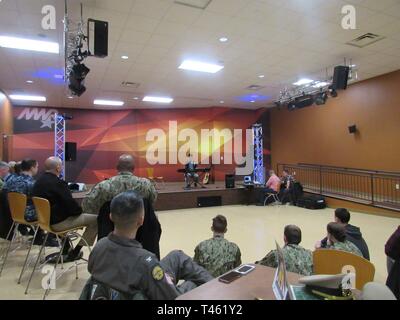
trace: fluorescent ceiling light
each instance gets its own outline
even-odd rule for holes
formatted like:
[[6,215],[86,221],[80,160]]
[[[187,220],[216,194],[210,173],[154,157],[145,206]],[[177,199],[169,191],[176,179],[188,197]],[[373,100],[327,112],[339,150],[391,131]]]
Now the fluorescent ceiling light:
[[94,104],[96,105],[113,106],[123,106],[124,104],[125,103],[121,101],[105,100],[94,100]]
[[264,75],[259,75],[259,78],[264,78],[266,76]]
[[124,55],[120,57],[122,58],[121,59],[125,60],[129,59],[129,57],[125,55]]
[[224,100],[223,102],[221,99],[220,104],[224,104]]
[[26,83],[31,84],[34,82],[31,80],[27,80]]
[[161,97],[149,96],[145,96],[142,101],[147,102],[164,103],[170,103],[174,101],[175,100],[169,97]]
[[223,42],[223,43],[228,41],[228,38],[226,37],[222,37],[218,40],[221,42]]
[[314,85],[312,86],[315,88],[319,88],[324,87],[329,85],[329,83],[327,82],[318,82]]
[[21,101],[37,101],[44,102],[47,100],[46,97],[41,96],[25,95],[11,95],[9,96],[12,100]]
[[297,86],[305,85],[309,84],[313,82],[313,80],[305,78],[304,78],[302,79],[301,79],[295,83],[293,84]]
[[215,64],[211,64],[193,60],[186,60],[179,66],[179,70],[180,69],[203,72],[210,73],[216,73],[223,69],[225,67],[220,65]]
[[0,47],[10,48],[17,49],[33,51],[59,54],[59,44],[55,42],[51,42],[34,40],[21,38],[4,36],[0,36]]

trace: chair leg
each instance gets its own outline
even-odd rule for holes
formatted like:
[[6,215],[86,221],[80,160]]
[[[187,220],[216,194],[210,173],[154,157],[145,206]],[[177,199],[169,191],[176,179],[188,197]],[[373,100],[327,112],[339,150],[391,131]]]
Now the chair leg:
[[[50,286],[50,282],[53,277],[54,273],[55,273],[59,262],[62,257],[62,253],[64,249],[65,244],[68,239],[67,235],[63,240],[61,249],[57,258],[57,260],[51,275],[48,281],[48,285],[44,294],[43,299],[44,300],[45,300],[51,289]],[[57,238],[58,240],[58,237]]]
[[34,245],[35,240],[39,229],[39,226],[36,226],[35,229],[34,236],[33,238],[27,254],[25,260],[24,264],[22,269],[18,280],[18,284],[22,283],[21,282],[22,277],[24,272],[27,265],[28,260],[31,250]]
[[271,196],[272,195],[268,195],[265,199],[264,202],[264,206],[266,206],[267,201]]
[[8,239],[11,234],[11,232],[14,225],[14,230],[12,238],[5,252],[2,264],[0,271],[0,278],[2,274],[2,272],[7,261],[8,256],[12,245],[16,237],[18,230],[18,228],[19,224],[14,222],[13,222],[12,226],[8,234],[7,239]]
[[37,267],[39,261],[43,250],[47,241],[48,237],[49,234],[47,233],[43,241],[43,243],[40,250],[31,274],[26,288],[25,293],[26,295],[28,292],[28,290],[32,279]]

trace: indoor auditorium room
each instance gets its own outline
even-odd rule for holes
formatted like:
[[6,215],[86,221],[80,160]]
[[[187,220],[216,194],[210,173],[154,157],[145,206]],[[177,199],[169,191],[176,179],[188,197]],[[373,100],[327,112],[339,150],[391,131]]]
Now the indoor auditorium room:
[[[243,303],[214,306],[212,301],[287,300],[400,300],[400,0],[0,0],[0,300],[135,300],[153,300],[150,309],[156,320],[161,314],[193,318],[195,313],[241,315],[252,310]],[[199,308],[206,300],[210,309]],[[173,305],[159,300],[177,300]]]

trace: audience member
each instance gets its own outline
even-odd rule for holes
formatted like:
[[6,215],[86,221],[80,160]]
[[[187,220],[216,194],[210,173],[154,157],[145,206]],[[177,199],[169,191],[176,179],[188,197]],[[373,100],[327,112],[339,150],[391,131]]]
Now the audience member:
[[88,213],[98,215],[101,207],[107,202],[111,201],[116,195],[129,190],[137,191],[142,197],[148,199],[153,205],[155,202],[157,197],[157,193],[153,184],[147,178],[140,178],[134,175],[133,174],[135,167],[134,159],[131,155],[125,154],[120,156],[117,166],[118,175],[97,184],[91,191],[84,200],[82,204],[83,210]]
[[[38,179],[33,188],[33,196],[44,198],[50,202],[51,210],[50,224],[54,231],[59,232],[81,226],[86,227],[83,237],[91,247],[93,245],[97,235],[97,215],[82,213],[82,209],[73,198],[71,192],[68,187],[67,183],[59,178],[62,171],[62,163],[60,159],[56,157],[50,157],[45,162],[45,168],[46,172]],[[82,256],[81,249],[85,243],[82,239],[73,250],[69,250],[69,241],[67,241],[63,252],[66,256],[64,262],[79,260]]]
[[385,252],[388,258],[392,260],[393,264],[388,268],[389,272],[386,284],[392,291],[398,300],[400,300],[400,225],[397,229],[388,240],[385,246]]
[[283,204],[288,203],[294,204],[293,203],[293,202],[291,194],[294,181],[294,177],[291,175],[287,169],[284,169],[283,172],[282,183],[280,191],[279,198]]
[[213,220],[211,230],[213,233],[213,238],[201,242],[195,249],[194,261],[211,273],[215,277],[217,277],[241,265],[241,253],[239,248],[236,244],[225,239],[224,235],[227,233],[227,219],[221,215],[217,215]]
[[260,188],[259,193],[259,199],[258,204],[260,205],[264,205],[265,198],[268,193],[274,193],[278,194],[280,190],[281,181],[279,177],[275,174],[274,170],[270,170],[269,173],[269,178],[265,185],[265,188]]
[[0,189],[1,191],[5,183],[11,177],[10,168],[7,162],[0,161]]
[[[307,276],[312,274],[313,270],[313,261],[312,252],[300,246],[301,241],[302,237],[301,229],[294,225],[287,225],[284,230],[284,241],[285,245],[282,249],[284,257],[286,267],[287,271]],[[278,258],[276,250],[272,250],[260,261],[255,263],[274,268],[277,268],[278,264]]]
[[[327,242],[326,249],[333,249],[348,252],[362,257],[361,251],[351,242],[346,239],[346,231],[345,227],[341,224],[336,222],[332,222],[327,225]],[[316,243],[316,249],[321,248],[320,243]]]
[[[139,194],[133,191],[128,191],[118,195],[111,201],[111,219],[114,223],[115,229],[109,236],[98,241],[91,253],[89,258],[88,269],[93,279],[124,294],[133,295],[140,291],[146,298],[154,300],[167,300],[174,299],[181,294],[212,279],[209,273],[181,251],[173,251],[160,261],[155,255],[143,249],[140,243],[135,240],[137,230],[143,224],[144,216],[143,200]],[[186,280],[183,284],[177,287],[177,283],[181,280]]]
[[[345,227],[346,235],[346,239],[351,242],[360,250],[362,254],[365,259],[370,260],[369,250],[367,245],[365,241],[362,236],[362,234],[359,227],[354,226],[349,224],[350,218],[350,213],[347,209],[343,208],[337,208],[334,214],[334,218],[335,222],[340,224]],[[325,248],[327,245],[327,237],[321,241],[321,248]]]
[[27,204],[25,214],[25,220],[29,222],[33,222],[37,220],[35,209],[31,198],[34,185],[35,181],[33,177],[37,175],[38,169],[38,161],[31,159],[26,159],[21,162],[21,173],[13,179],[9,179],[2,188],[7,192],[15,192],[25,194],[27,197]]

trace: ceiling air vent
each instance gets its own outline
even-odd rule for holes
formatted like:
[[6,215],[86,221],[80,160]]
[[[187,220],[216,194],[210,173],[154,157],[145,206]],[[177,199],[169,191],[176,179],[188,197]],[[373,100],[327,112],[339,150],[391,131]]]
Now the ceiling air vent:
[[123,81],[125,82],[122,82],[122,86],[125,87],[133,88],[137,88],[141,85],[138,83],[131,82],[127,81]]
[[176,0],[174,1],[176,4],[188,6],[194,8],[205,10],[211,2],[213,0]]
[[251,85],[246,88],[247,90],[258,91],[264,88],[265,88],[265,87],[258,85]]
[[346,44],[354,46],[361,48],[363,48],[374,43],[384,39],[386,37],[371,33],[367,33],[363,35],[346,43]]

